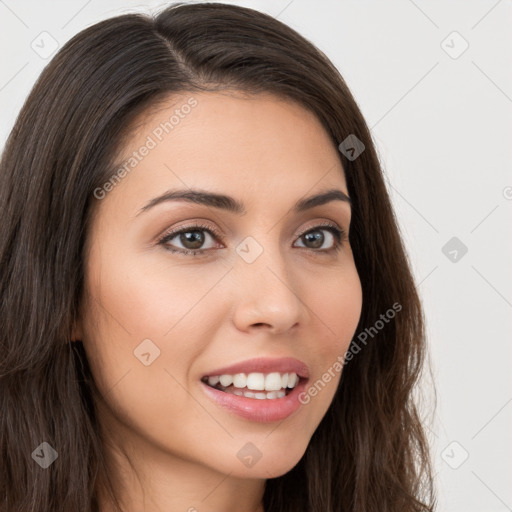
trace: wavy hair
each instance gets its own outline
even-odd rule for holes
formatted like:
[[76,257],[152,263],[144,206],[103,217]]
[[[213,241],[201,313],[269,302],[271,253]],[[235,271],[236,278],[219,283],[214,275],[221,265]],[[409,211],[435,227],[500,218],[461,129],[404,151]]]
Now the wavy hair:
[[[84,266],[89,229],[96,202],[92,192],[113,175],[114,156],[129,133],[127,129],[136,117],[175,92],[234,90],[255,94],[266,91],[294,101],[315,114],[336,146],[353,134],[366,146],[360,157],[351,160],[339,151],[353,205],[350,240],[363,291],[363,307],[356,333],[371,327],[392,304],[401,304],[401,310],[345,367],[332,403],[298,464],[284,476],[267,480],[264,495],[265,512],[432,512],[436,501],[427,436],[413,395],[422,375],[427,352],[423,312],[370,131],[345,81],[329,59],[307,39],[273,17],[251,9],[215,3],[173,4],[155,16],[132,14],[117,16],[87,28],[67,42],[43,71],[19,114],[0,160],[0,263],[0,341],[2,352],[0,363],[0,512],[99,512],[97,491],[102,484],[115,495],[106,467],[95,402],[97,392],[81,343],[69,343],[74,321],[78,316],[84,290]],[[58,461],[44,471],[33,461],[33,452],[44,440],[58,451]]]

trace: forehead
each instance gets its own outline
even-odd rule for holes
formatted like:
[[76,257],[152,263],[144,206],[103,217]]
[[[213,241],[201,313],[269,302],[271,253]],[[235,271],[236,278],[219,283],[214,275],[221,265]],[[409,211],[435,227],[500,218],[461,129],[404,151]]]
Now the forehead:
[[219,93],[180,93],[152,106],[134,123],[117,159],[117,167],[125,166],[129,173],[119,188],[149,196],[162,191],[162,187],[199,187],[222,191],[233,195],[248,194],[301,196],[317,188],[339,187],[346,192],[346,185],[342,165],[335,145],[320,122],[314,114],[297,103],[269,94],[249,95],[232,91]]

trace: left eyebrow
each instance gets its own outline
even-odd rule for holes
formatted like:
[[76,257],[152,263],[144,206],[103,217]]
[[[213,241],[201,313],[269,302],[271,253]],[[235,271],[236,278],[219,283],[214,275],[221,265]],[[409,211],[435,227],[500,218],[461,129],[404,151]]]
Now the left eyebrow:
[[[181,200],[216,208],[222,209],[242,216],[247,211],[243,203],[230,196],[208,192],[203,190],[189,190],[171,190],[151,200],[139,210],[136,216],[163,202]],[[351,205],[351,198],[341,190],[337,189],[331,189],[315,195],[301,199],[295,204],[293,209],[295,213],[299,213],[335,200],[345,202]]]

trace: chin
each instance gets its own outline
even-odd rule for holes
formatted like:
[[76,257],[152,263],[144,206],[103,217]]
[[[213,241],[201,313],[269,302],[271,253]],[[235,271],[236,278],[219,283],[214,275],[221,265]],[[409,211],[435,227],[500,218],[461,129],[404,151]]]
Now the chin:
[[227,472],[242,478],[252,478],[261,479],[276,478],[284,475],[294,468],[300,461],[308,445],[307,440],[302,440],[291,445],[290,443],[281,443],[278,447],[276,442],[272,443],[267,441],[270,437],[266,439],[263,438],[258,448],[250,442],[244,443],[241,448],[237,450],[235,460],[226,468]]

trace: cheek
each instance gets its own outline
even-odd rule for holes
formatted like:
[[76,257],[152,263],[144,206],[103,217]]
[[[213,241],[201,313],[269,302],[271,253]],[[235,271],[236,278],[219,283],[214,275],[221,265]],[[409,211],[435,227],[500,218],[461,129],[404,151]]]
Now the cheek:
[[[325,334],[315,338],[315,347],[310,353],[315,362],[314,367],[314,379],[311,379],[301,399],[302,403],[311,411],[315,409],[316,413],[311,415],[316,421],[324,415],[331,403],[339,383],[343,369],[344,357],[353,338],[360,318],[362,306],[362,290],[360,280],[354,265],[348,265],[342,270],[337,272],[328,279],[318,281],[319,286],[311,288],[307,295],[309,299],[307,303],[316,318],[318,329]],[[312,429],[316,428],[317,422],[312,422]]]
[[187,433],[183,431],[181,420],[188,425],[204,425],[204,411],[183,389],[191,363],[201,350],[201,339],[194,331],[196,324],[188,314],[215,281],[215,276],[210,276],[198,286],[190,286],[191,278],[179,270],[139,264],[127,258],[108,258],[104,252],[101,262],[92,258],[88,276],[89,304],[85,316],[90,320],[84,326],[84,343],[94,379],[108,406],[103,412],[107,422],[112,418],[156,443],[169,443],[170,438],[176,439],[176,446],[186,446]]
[[114,251],[115,244],[101,244],[101,251],[92,252],[87,271],[87,288],[92,299],[86,316],[89,320],[89,326],[85,325],[87,349],[95,379],[103,391],[108,391],[122,379],[125,387],[129,381],[142,383],[129,393],[135,402],[145,389],[149,394],[165,385],[168,389],[176,384],[170,375],[174,376],[179,382],[186,382],[191,364],[204,349],[209,339],[204,333],[215,320],[222,317],[217,306],[207,296],[226,272],[224,265],[212,266],[208,272],[198,272],[196,267],[177,264],[157,253],[155,257],[145,257],[135,251],[126,250],[124,255]]
[[198,271],[198,267],[191,265],[186,266],[176,262],[177,256],[167,258],[165,253],[152,249],[152,254],[142,254],[130,249],[125,256],[120,254],[114,257],[103,258],[101,267],[110,271],[96,272],[96,276],[92,285],[99,293],[102,303],[127,330],[149,338],[153,337],[161,339],[167,335],[172,336],[172,331],[187,323],[189,314],[205,313],[201,307],[202,298],[217,284],[226,271],[226,267],[221,265],[212,265],[205,271]]
[[350,265],[333,275],[322,279],[317,286],[312,286],[308,292],[308,307],[312,310],[312,314],[317,317],[319,328],[323,327],[323,332],[327,334],[322,338],[323,342],[318,347],[318,353],[335,361],[338,355],[343,355],[348,347],[355,333],[360,318],[362,307],[362,290],[360,280],[354,265]]

